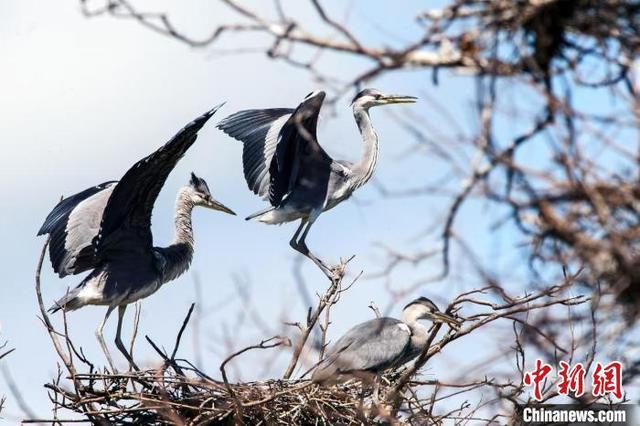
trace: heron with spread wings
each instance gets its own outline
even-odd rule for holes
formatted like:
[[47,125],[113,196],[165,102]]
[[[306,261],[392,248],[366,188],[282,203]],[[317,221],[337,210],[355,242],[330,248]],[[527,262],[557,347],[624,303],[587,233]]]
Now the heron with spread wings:
[[373,128],[369,114],[369,109],[376,106],[415,102],[416,98],[411,96],[386,95],[375,89],[365,89],[358,93],[352,101],[353,114],[364,144],[362,159],[355,163],[332,159],[319,144],[316,133],[318,118],[325,95],[323,91],[311,92],[297,108],[256,109],[237,112],[221,121],[217,126],[224,132],[243,143],[243,164],[245,178],[250,189],[258,195],[266,198],[272,206],[247,217],[268,224],[280,224],[297,220],[302,221],[290,241],[291,247],[310,259],[332,280],[337,278],[336,271],[312,253],[308,248],[305,241],[310,229],[321,213],[334,207],[351,196],[354,191],[366,183],[372,177],[378,158],[378,137]]
[[200,206],[232,214],[236,214],[213,198],[206,182],[192,173],[189,184],[180,189],[177,196],[175,220],[175,236],[172,244],[167,247],[154,247],[151,230],[151,217],[154,203],[169,174],[197,138],[198,132],[220,106],[217,106],[188,124],[163,146],[131,167],[119,181],[109,181],[85,190],[61,201],[50,213],[37,235],[50,234],[49,254],[53,269],[60,277],[91,271],[83,281],[54,304],[50,311],[73,311],[88,305],[107,305],[107,312],[95,333],[111,367],[115,371],[114,364],[103,338],[103,328],[112,311],[118,307],[118,320],[115,344],[133,368],[137,368],[121,339],[122,322],[127,305],[155,293],[162,285],[177,278],[189,268],[194,250],[191,216],[194,206]]

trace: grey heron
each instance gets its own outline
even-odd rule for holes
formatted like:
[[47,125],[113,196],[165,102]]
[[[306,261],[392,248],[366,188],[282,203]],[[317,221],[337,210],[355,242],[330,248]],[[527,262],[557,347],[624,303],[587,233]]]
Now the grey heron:
[[440,311],[436,305],[429,299],[425,297],[421,297],[414,300],[404,307],[400,320],[388,317],[383,317],[370,320],[353,327],[335,343],[325,357],[315,369],[312,375],[312,381],[321,384],[330,383],[353,376],[364,376],[372,374],[378,374],[386,370],[398,367],[414,359],[422,352],[429,338],[428,328],[418,321],[425,320],[449,324],[452,328],[458,330],[460,323],[455,318]]
[[218,128],[243,143],[243,166],[245,179],[249,187],[255,194],[267,198],[272,207],[250,215],[246,220],[255,219],[266,224],[280,224],[297,220],[302,221],[290,241],[291,247],[313,261],[331,279],[335,279],[335,272],[308,249],[305,241],[310,229],[321,213],[348,199],[355,190],[365,184],[372,177],[378,158],[378,137],[373,128],[368,110],[374,106],[415,102],[416,98],[411,96],[386,95],[375,89],[361,90],[352,100],[353,114],[364,143],[362,158],[356,163],[332,159],[319,144],[316,135],[318,116],[326,93],[319,91],[310,93],[297,108],[253,109],[235,113],[220,122]]
[[49,256],[55,272],[61,277],[92,270],[82,282],[53,305],[49,311],[73,311],[88,305],[107,305],[106,315],[96,330],[96,336],[112,370],[114,365],[103,338],[103,328],[113,310],[118,307],[118,320],[115,344],[133,368],[137,368],[121,340],[122,321],[127,305],[154,293],[164,284],[175,279],[187,270],[193,257],[194,245],[191,217],[192,210],[196,205],[232,214],[231,210],[212,198],[207,182],[192,173],[189,184],[179,189],[176,204],[174,241],[167,247],[154,247],[151,230],[151,216],[155,201],[169,174],[181,158],[197,139],[198,132],[221,105],[219,105],[188,124],[163,146],[131,167],[120,180],[102,183],[62,200],[49,214],[37,235],[50,234]]

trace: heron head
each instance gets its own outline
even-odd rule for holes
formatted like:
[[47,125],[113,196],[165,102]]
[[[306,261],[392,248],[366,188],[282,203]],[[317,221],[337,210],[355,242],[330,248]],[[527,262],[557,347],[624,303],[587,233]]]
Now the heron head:
[[376,106],[393,104],[406,103],[415,103],[417,98],[413,96],[397,95],[391,95],[385,94],[376,89],[371,88],[367,88],[357,93],[350,104],[355,108],[368,109]]
[[189,185],[191,199],[195,206],[200,206],[224,212],[229,214],[236,215],[233,211],[216,200],[212,196],[205,180],[197,176],[192,171]]
[[425,319],[437,323],[445,323],[455,330],[460,329],[460,322],[451,316],[440,311],[438,307],[429,299],[425,297],[420,297],[407,304],[403,310],[403,317],[408,319],[417,320]]

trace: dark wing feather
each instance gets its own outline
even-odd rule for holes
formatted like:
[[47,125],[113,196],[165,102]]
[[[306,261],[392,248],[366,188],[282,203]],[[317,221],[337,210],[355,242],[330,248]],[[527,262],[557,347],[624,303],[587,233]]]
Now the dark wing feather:
[[320,94],[301,103],[284,125],[280,133],[275,153],[269,166],[270,183],[269,190],[269,200],[272,205],[277,207],[291,190],[296,182],[299,170],[311,170],[319,163],[330,164],[331,159],[318,143],[316,134],[318,118],[324,97],[324,91]]
[[272,109],[258,109],[241,111],[231,115],[220,122],[217,127],[227,134],[243,143],[243,167],[245,179],[250,190],[261,196],[266,195],[269,185],[269,167],[282,126],[286,120],[294,111],[293,109],[279,108]]
[[116,181],[109,181],[93,187],[60,201],[47,217],[44,223],[38,232],[38,235],[50,234],[49,254],[54,270],[61,277],[71,274],[76,274],[95,267],[96,261],[92,244],[93,238],[97,235],[100,222],[110,194]]
[[350,330],[334,344],[320,368],[332,370],[338,373],[347,373],[361,370],[380,371],[391,367],[401,360],[409,347],[411,334],[405,323],[393,318],[378,318],[358,325]]
[[128,170],[113,191],[105,210],[99,233],[94,243],[98,257],[103,258],[108,257],[109,251],[148,251],[152,248],[151,217],[154,203],[169,174],[180,159],[196,140],[198,132],[221,105],[219,105],[188,124],[168,142],[158,150],[141,160]]

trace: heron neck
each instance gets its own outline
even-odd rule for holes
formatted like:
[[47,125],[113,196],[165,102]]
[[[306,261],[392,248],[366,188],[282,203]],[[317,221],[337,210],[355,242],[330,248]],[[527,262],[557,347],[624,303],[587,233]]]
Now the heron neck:
[[411,329],[411,335],[409,357],[413,358],[421,353],[428,341],[429,335],[427,327],[420,323],[416,317],[412,312],[407,312],[406,309],[402,316],[402,321]]
[[184,189],[179,192],[176,200],[175,213],[175,229],[174,238],[172,246],[184,246],[191,252],[193,251],[194,241],[192,226],[192,212],[194,205],[187,191]]
[[175,232],[172,244],[167,247],[161,248],[154,248],[154,253],[157,264],[161,274],[160,283],[166,283],[173,280],[185,272],[189,267],[193,257],[194,245],[191,216],[194,205],[188,192],[188,189],[183,188],[178,194],[176,202],[175,227]]
[[401,318],[402,322],[408,325],[412,331],[412,335],[422,335],[426,336],[428,333],[427,328],[418,320],[422,317],[423,311],[419,308],[411,305],[403,310]]
[[372,177],[378,158],[378,137],[372,125],[370,117],[367,109],[354,107],[353,111],[354,117],[363,140],[363,152],[360,161],[354,165],[353,172],[357,175],[358,179],[356,183],[358,187],[363,185]]

